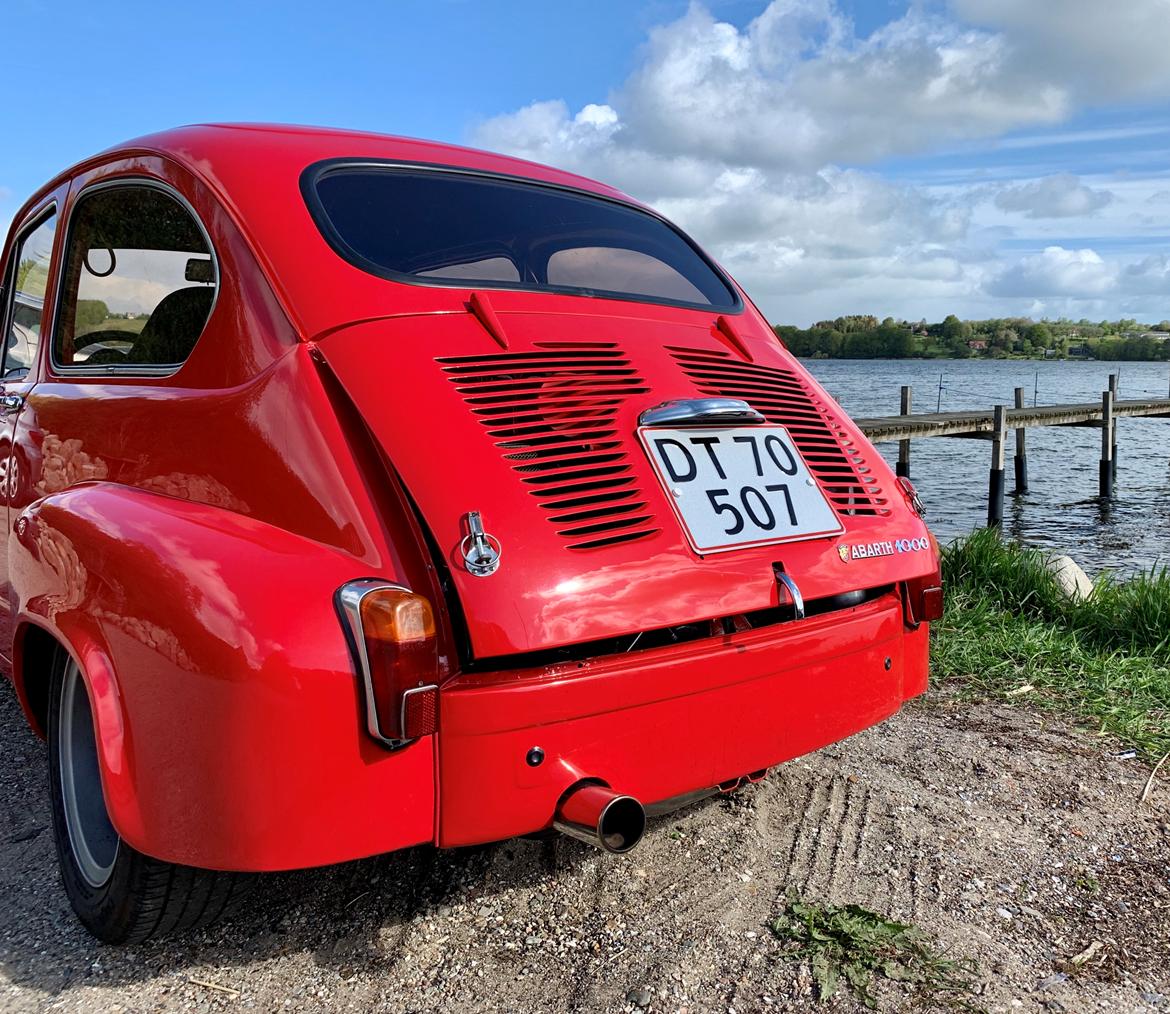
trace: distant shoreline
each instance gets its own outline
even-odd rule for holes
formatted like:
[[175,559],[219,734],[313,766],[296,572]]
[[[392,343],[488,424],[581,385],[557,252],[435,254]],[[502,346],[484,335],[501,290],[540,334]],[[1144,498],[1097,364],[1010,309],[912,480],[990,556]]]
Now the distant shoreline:
[[1125,361],[1134,362],[1170,362],[1163,358],[1143,360],[1136,359],[1126,360],[1099,359],[1093,356],[1071,355],[1060,356],[1018,355],[989,356],[931,355],[913,355],[907,356],[879,355],[852,356],[817,353],[810,355],[796,355],[800,360],[821,361],[860,361],[864,360],[929,362],[988,361],[1049,362],[1084,362],[1088,363]]
[[964,321],[951,314],[939,323],[900,321],[888,317],[881,321],[871,315],[849,315],[819,322],[804,330],[793,325],[773,324],[774,333],[796,357],[812,359],[909,359],[932,360],[986,359],[1170,362],[1170,319],[1149,326],[1130,319],[1094,323],[1088,320],[1033,321],[1029,318],[1010,318]]

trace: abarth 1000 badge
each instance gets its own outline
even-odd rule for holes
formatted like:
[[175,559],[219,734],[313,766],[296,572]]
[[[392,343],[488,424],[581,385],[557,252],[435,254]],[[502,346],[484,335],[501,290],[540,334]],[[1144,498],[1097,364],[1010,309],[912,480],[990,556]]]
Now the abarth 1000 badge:
[[865,543],[837,545],[838,553],[844,563],[854,560],[884,557],[927,550],[930,546],[929,538],[922,537],[909,539],[884,540]]

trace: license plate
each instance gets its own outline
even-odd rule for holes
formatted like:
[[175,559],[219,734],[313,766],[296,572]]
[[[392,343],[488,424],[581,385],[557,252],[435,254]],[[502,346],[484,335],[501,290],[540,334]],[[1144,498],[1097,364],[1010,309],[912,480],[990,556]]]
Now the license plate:
[[675,429],[642,427],[638,433],[692,547],[701,554],[759,545],[814,538],[844,531],[839,519],[814,480],[784,427],[764,426]]

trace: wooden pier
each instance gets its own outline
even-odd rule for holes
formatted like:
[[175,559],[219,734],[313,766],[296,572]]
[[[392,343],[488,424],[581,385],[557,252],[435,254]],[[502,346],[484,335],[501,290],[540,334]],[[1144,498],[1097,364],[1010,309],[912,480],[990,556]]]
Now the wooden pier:
[[988,493],[988,524],[999,525],[1003,519],[1004,469],[1008,430],[1015,430],[1014,452],[1015,492],[1027,492],[1026,429],[1031,427],[1058,426],[1094,427],[1102,430],[1099,488],[1101,497],[1112,497],[1117,465],[1117,418],[1146,417],[1170,418],[1170,399],[1117,400],[1117,376],[1112,374],[1099,402],[1025,407],[1023,388],[1016,388],[1013,407],[998,405],[986,410],[911,414],[912,392],[910,387],[902,387],[900,415],[854,419],[857,424],[871,441],[899,441],[899,453],[896,469],[897,475],[910,477],[911,440],[928,437],[969,438],[991,440],[992,448]]

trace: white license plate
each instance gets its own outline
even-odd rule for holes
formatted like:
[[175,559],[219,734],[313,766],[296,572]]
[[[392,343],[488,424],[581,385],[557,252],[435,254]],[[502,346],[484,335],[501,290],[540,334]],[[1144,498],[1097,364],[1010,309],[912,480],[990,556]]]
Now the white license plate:
[[834,510],[823,495],[783,426],[762,425],[758,426],[672,429],[652,427],[639,428],[639,435],[694,550],[704,553],[811,538],[838,533],[844,530]]

